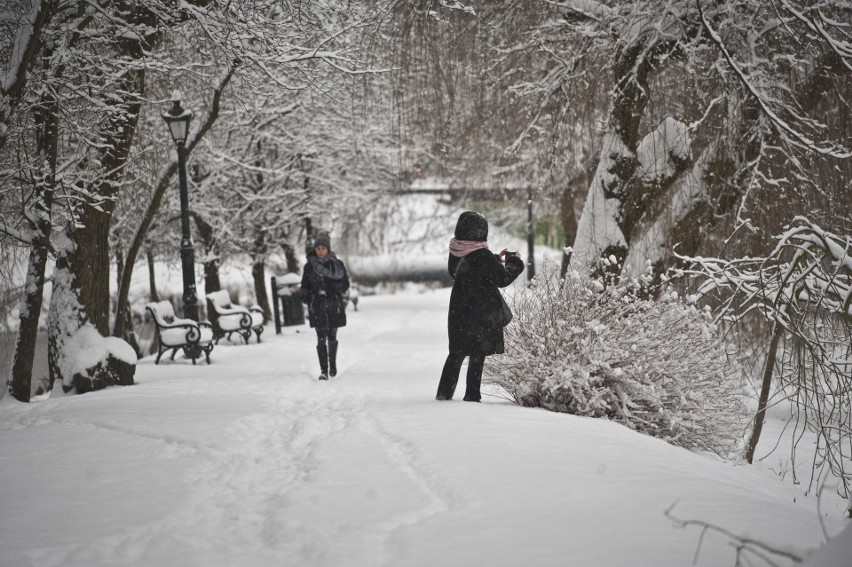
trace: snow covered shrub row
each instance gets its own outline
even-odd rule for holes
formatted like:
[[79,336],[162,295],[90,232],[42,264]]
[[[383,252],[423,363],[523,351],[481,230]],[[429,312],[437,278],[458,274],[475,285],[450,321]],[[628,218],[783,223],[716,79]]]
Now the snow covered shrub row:
[[506,355],[487,358],[486,381],[501,387],[516,404],[585,416],[605,417],[678,446],[726,455],[740,443],[746,418],[745,400],[738,367],[730,358],[707,314],[681,302],[673,292],[658,299],[646,299],[637,281],[604,286],[601,282],[573,273],[562,282],[552,273],[541,273],[532,286],[513,297],[514,320],[506,329]]

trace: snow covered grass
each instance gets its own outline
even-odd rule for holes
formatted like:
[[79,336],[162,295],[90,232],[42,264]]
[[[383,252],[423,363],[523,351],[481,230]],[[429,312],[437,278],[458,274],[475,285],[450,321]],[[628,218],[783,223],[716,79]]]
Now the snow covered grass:
[[[843,502],[827,492],[820,501],[762,466],[733,465],[644,436],[611,421],[522,408],[488,395],[482,404],[433,400],[446,349],[446,313],[450,290],[363,297],[340,335],[340,376],[332,382],[318,382],[313,333],[306,327],[288,328],[278,337],[268,328],[261,344],[216,347],[210,365],[194,365],[182,358],[155,366],[151,356],[138,362],[135,385],[21,404],[8,397],[0,401],[0,559],[2,567],[197,566],[512,566],[516,565],[675,566],[695,565],[735,566],[737,552],[729,537],[712,530],[703,535],[702,521],[802,558],[818,548],[843,529]],[[769,553],[776,565],[792,565],[795,561]],[[767,565],[746,552],[753,565]],[[684,526],[673,518],[700,522]]]

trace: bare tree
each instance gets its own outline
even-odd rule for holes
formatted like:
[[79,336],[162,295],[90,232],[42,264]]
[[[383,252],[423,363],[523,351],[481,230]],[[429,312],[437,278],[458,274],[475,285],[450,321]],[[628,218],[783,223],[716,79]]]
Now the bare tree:
[[852,235],[840,236],[827,231],[805,218],[799,216],[786,231],[777,237],[777,244],[766,256],[741,258],[729,261],[716,258],[680,257],[695,267],[687,272],[701,279],[695,300],[709,294],[717,295],[722,302],[716,317],[736,327],[746,321],[750,315],[759,315],[771,324],[772,335],[763,366],[762,381],[757,412],[745,456],[748,463],[753,461],[767,409],[784,401],[791,402],[793,429],[792,459],[795,463],[797,445],[804,431],[813,431],[817,440],[815,460],[812,464],[811,484],[827,469],[841,480],[845,498],[849,498],[852,514],[852,476],[846,459],[852,444],[852,298]]

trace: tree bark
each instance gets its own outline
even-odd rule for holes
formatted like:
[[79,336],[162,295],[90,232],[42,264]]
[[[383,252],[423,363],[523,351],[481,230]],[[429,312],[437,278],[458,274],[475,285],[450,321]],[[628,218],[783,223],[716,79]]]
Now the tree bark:
[[[133,316],[129,304],[122,315],[125,319],[125,332],[123,338],[134,350],[138,356],[142,355],[133,324]],[[119,247],[115,252],[116,260],[116,268],[117,284],[121,279],[121,275],[126,267],[122,251]]]
[[199,237],[200,241],[205,253],[203,262],[204,280],[204,291],[205,295],[222,289],[219,274],[219,247],[215,232],[212,226],[200,215],[191,211],[190,214],[194,221]]
[[[70,220],[64,231],[65,245],[58,249],[54,274],[48,321],[48,358],[51,390],[58,381],[66,392],[74,388],[75,353],[73,348],[79,344],[79,331],[90,326],[102,336],[108,332],[109,294],[109,272],[110,268],[108,244],[110,217],[86,205],[77,218],[78,224]],[[93,382],[101,387],[111,382],[108,378],[97,376]]]
[[258,306],[263,309],[265,322],[272,320],[271,307],[265,284],[266,279],[265,272],[265,260],[256,260],[252,266],[252,272],[255,294]]
[[288,272],[296,273],[300,273],[301,269],[300,262],[296,255],[294,248],[288,243],[282,244],[282,248],[284,252]]
[[254,247],[252,271],[255,295],[258,306],[263,309],[265,322],[272,320],[272,312],[265,284],[266,279],[265,272],[265,265],[268,252],[268,232],[264,229],[259,229],[255,238]]
[[783,327],[776,322],[773,330],[773,334],[770,343],[764,368],[762,385],[759,400],[758,410],[755,418],[751,437],[748,444],[745,456],[748,463],[752,463],[762,430],[770,393],[773,373],[776,359],[778,344],[783,333]]
[[[576,239],[578,226],[578,218],[575,212],[575,205],[578,195],[578,186],[587,188],[590,181],[588,174],[581,174],[573,179],[567,184],[562,193],[560,199],[560,218],[564,236],[564,246],[569,247],[573,245]],[[560,277],[564,278],[567,273],[571,259],[571,255],[563,254],[561,258]]]
[[[92,162],[81,162],[80,167],[94,168],[101,173],[85,189],[86,200],[75,206],[75,216],[66,225],[57,250],[48,322],[48,361],[51,389],[59,382],[65,392],[75,390],[80,393],[116,384],[132,383],[134,368],[113,357],[83,372],[77,366],[76,356],[79,349],[85,348],[84,337],[93,330],[101,336],[108,336],[110,306],[109,277],[110,269],[109,234],[113,211],[137,127],[145,81],[145,68],[128,68],[115,86],[99,94],[111,110],[103,117],[100,128],[102,143]],[[149,37],[119,37],[115,42],[116,56],[134,61],[142,59]],[[143,22],[153,16],[143,9],[124,6],[129,18]],[[117,311],[116,322],[121,322],[123,337],[125,304]]]
[[38,243],[34,241],[29,256],[29,264],[22,308],[20,310],[19,327],[17,333],[11,373],[8,389],[9,393],[16,399],[22,402],[29,402],[31,397],[32,379],[32,373],[38,329],[38,323],[43,301],[43,290],[45,279],[45,268],[48,250],[44,243]]
[[[34,218],[27,276],[16,341],[8,393],[20,401],[29,402],[31,397],[32,375],[39,319],[42,310],[46,268],[52,229],[52,211],[58,154],[59,110],[57,101],[51,93],[47,92],[42,95],[40,103],[34,112],[36,126],[36,142],[37,152],[45,168],[34,187]],[[48,48],[44,54],[45,65],[49,65],[53,52]],[[58,69],[56,75],[61,75],[63,69]]]
[[619,53],[615,65],[616,81],[609,113],[609,120],[597,166],[578,225],[574,248],[574,261],[579,262],[582,270],[588,268],[603,256],[615,256],[620,266],[628,253],[630,232],[647,204],[647,188],[633,178],[638,165],[636,153],[639,142],[639,125],[648,101],[649,86],[647,79],[658,57],[674,47],[665,42],[649,48],[644,40],[638,40],[634,45]]
[[146,252],[149,276],[150,302],[159,302],[160,300],[156,286],[154,256],[152,250],[149,248]]

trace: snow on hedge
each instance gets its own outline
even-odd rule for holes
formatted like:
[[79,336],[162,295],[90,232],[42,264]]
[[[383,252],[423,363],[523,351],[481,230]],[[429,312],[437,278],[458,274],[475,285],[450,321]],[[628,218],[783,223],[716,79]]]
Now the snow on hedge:
[[673,293],[658,300],[643,298],[642,287],[635,282],[607,285],[574,272],[562,282],[548,272],[538,277],[532,287],[516,295],[513,302],[514,320],[506,329],[506,355],[488,358],[486,379],[502,388],[517,404],[579,415],[608,418],[630,428],[685,448],[711,451],[726,457],[740,445],[747,414],[738,365],[731,360],[707,313],[685,304]]

